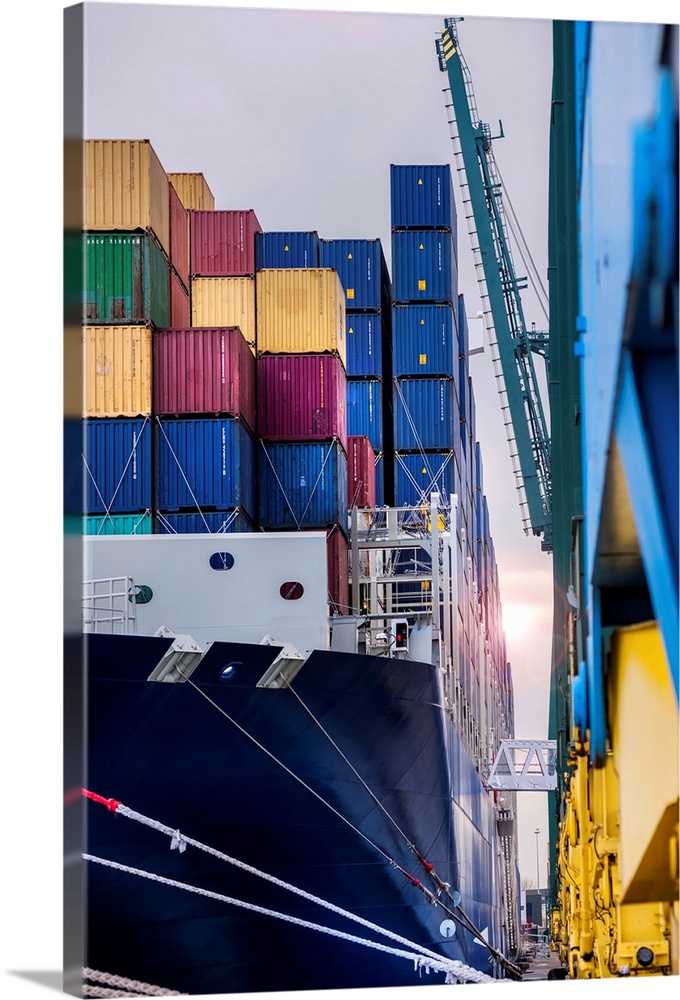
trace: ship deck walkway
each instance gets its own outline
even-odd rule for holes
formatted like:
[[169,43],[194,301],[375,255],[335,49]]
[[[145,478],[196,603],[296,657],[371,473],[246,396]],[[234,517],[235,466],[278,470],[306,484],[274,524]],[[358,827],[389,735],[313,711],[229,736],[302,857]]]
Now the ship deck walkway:
[[522,982],[538,981],[545,980],[549,978],[563,978],[563,976],[554,975],[557,970],[565,971],[557,953],[546,947],[539,946],[536,950],[522,976]]

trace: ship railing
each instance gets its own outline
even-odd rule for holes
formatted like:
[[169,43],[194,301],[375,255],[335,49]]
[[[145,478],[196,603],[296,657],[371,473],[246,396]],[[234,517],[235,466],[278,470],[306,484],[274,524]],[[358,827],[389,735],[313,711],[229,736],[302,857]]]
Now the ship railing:
[[95,579],[83,581],[82,602],[82,624],[83,632],[90,633],[120,634],[135,634],[137,625],[135,593],[136,589],[133,579],[126,576]]

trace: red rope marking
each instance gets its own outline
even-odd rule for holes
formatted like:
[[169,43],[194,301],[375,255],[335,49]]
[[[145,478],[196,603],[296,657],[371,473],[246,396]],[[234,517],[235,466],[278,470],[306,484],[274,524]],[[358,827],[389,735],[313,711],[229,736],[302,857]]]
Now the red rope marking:
[[108,811],[116,812],[121,803],[113,798],[107,799],[95,793],[83,788],[82,791],[83,796],[87,797],[106,806],[110,810]]
[[405,872],[405,873],[407,877],[413,885],[417,887],[421,887],[421,883],[418,879],[411,875],[407,872]]
[[418,858],[421,863],[425,869],[429,874],[433,869],[433,865],[425,860],[419,853]]

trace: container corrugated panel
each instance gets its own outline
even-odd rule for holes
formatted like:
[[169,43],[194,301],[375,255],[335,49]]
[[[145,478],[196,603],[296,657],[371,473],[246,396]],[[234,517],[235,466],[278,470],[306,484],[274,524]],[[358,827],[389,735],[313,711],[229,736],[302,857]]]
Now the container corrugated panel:
[[189,294],[179,277],[173,270],[170,274],[170,327],[189,327],[191,320],[191,315]]
[[83,345],[83,380],[85,400],[85,415],[89,417],[148,416],[152,411],[152,373],[153,367],[151,329],[146,326],[94,326],[82,327]]
[[355,239],[351,240],[320,240],[320,267],[336,268],[346,295],[346,310],[366,310],[379,311],[385,304],[387,279],[387,267],[380,239]]
[[177,192],[184,207],[187,211],[194,210],[215,210],[215,199],[203,173],[184,172],[182,173],[168,173],[168,179]]
[[172,419],[156,419],[156,507],[164,512],[196,512],[197,508],[243,508],[246,513],[255,516],[255,445],[252,435],[243,421],[230,417],[218,418]]
[[327,352],[336,353],[346,368],[346,315],[343,288],[336,271],[332,269],[292,268],[258,270],[256,285],[257,311],[257,353],[288,354],[302,354]]
[[170,201],[168,177],[148,140],[93,140],[84,140],[84,173],[85,195],[84,229],[94,231],[112,230],[117,231],[152,230],[168,257],[170,253],[169,219]]
[[469,329],[464,298],[463,294],[459,294],[457,302],[458,331],[459,351],[459,355],[467,355],[469,351]]
[[191,211],[190,216],[190,266],[192,276],[253,276],[255,272],[255,234],[262,230],[254,210],[220,210],[216,211]]
[[255,256],[257,269],[290,267],[297,268],[318,268],[320,264],[320,241],[317,231],[282,231],[280,232],[258,232],[255,237]]
[[394,446],[397,451],[416,451],[422,449],[447,450],[454,448],[454,437],[458,432],[458,417],[453,379],[400,379],[394,381]]
[[349,600],[349,544],[347,539],[337,526],[329,529],[326,540],[327,552],[328,593],[332,613],[345,614],[350,613]]
[[456,211],[450,165],[399,165],[391,164],[390,171],[391,224],[392,229],[424,228],[448,229],[456,232]]
[[256,313],[255,280],[249,277],[210,277],[208,278],[192,278],[191,283],[191,325],[198,327],[223,327],[238,326],[249,344],[254,350],[256,339]]
[[168,326],[170,321],[170,264],[152,234],[110,233],[88,233],[82,235],[83,257],[83,323],[152,323],[157,326]]
[[175,187],[170,183],[169,188],[170,205],[169,212],[170,260],[172,266],[178,274],[186,289],[189,289],[189,214],[183,205]]
[[160,534],[212,533],[219,534],[253,532],[255,528],[249,516],[240,508],[226,511],[174,514],[157,511],[155,533]]
[[351,380],[347,381],[347,418],[348,434],[352,436],[368,436],[375,452],[383,451],[383,389],[382,382],[377,380]]
[[358,377],[379,379],[383,377],[383,349],[384,329],[383,314],[346,312],[346,352],[348,377]]
[[366,507],[376,507],[376,479],[375,454],[369,438],[365,436],[353,436],[348,437],[347,453],[348,463],[348,492],[349,506]]
[[155,330],[153,341],[154,373],[154,412],[160,415],[198,414],[202,413],[225,414],[242,418],[254,432],[256,425],[256,382],[255,359],[239,328],[193,328]]
[[395,302],[435,302],[456,303],[458,291],[457,269],[453,252],[453,238],[451,233],[433,230],[393,231],[392,241],[393,298]]
[[396,377],[407,375],[437,375],[457,378],[459,365],[457,335],[454,319],[454,307],[448,304],[424,305],[396,305],[392,312],[392,334],[393,372]]
[[385,478],[384,474],[385,470],[384,456],[381,452],[375,454],[375,475],[376,497],[375,506],[380,507],[386,505],[385,490]]
[[324,440],[338,438],[346,450],[347,445],[346,378],[342,364],[337,356],[324,354],[304,355],[263,355],[257,361],[258,399],[258,434],[264,440]]
[[259,462],[259,525],[264,528],[278,530],[327,527],[336,524],[347,532],[347,457],[339,441],[328,442],[260,443]]
[[153,485],[151,424],[148,419],[113,418],[85,421],[85,496],[86,508],[82,513],[89,515],[110,513],[141,512],[152,508]]
[[427,452],[423,454],[403,454],[398,452],[394,457],[394,501],[397,506],[413,506],[425,502],[429,503],[431,493],[439,493],[441,503],[448,503],[450,495],[457,492],[456,485],[456,467],[451,450],[441,452]]
[[82,522],[82,535],[122,535],[151,534],[153,530],[153,518],[150,510],[142,513],[83,517]]

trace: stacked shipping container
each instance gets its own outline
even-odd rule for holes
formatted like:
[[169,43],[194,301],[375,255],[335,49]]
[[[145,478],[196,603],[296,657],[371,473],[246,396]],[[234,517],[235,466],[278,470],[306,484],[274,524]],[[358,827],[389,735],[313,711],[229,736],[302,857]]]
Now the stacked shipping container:
[[374,454],[377,505],[393,503],[392,463],[383,461],[384,454],[392,455],[391,284],[382,246],[378,239],[323,240],[319,243],[321,266],[336,269],[344,290],[346,317],[347,391],[348,431],[351,436],[369,436]]
[[436,489],[445,500],[455,491],[454,450],[458,408],[456,377],[458,365],[456,229],[456,213],[449,166],[397,165],[391,167],[391,211],[394,302],[392,310],[394,373],[395,502],[399,507],[427,503],[431,492]]

